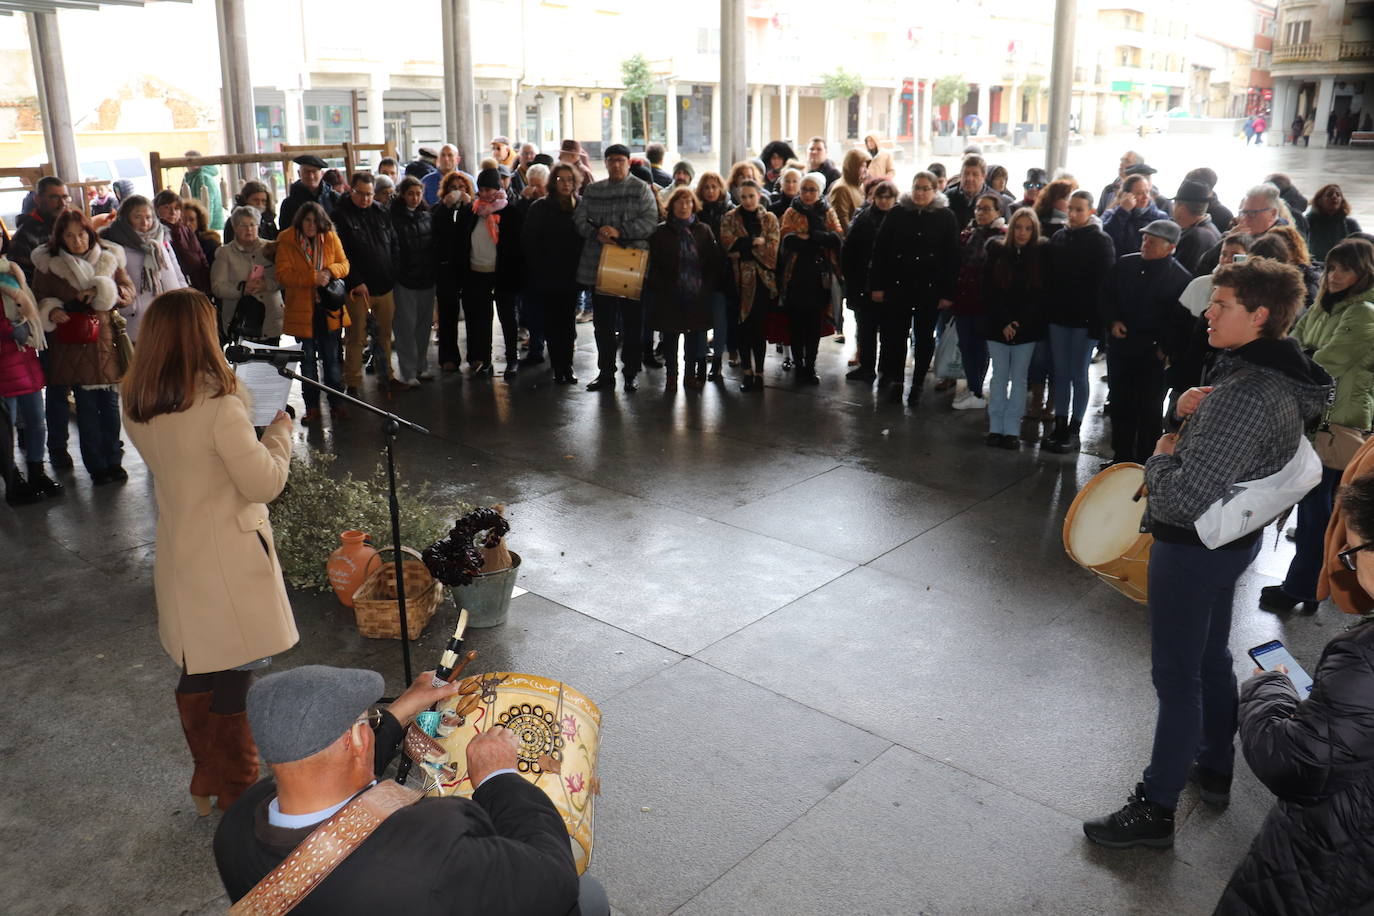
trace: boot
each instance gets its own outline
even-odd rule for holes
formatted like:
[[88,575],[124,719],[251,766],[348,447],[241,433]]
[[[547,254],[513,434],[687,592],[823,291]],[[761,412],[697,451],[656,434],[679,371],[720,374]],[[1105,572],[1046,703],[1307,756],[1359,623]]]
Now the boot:
[[696,361],[695,375],[698,381],[703,383],[706,378],[706,371],[707,361],[704,359],[700,359]]
[[62,485],[49,477],[44,472],[43,462],[27,462],[29,474],[28,478],[30,487],[37,493],[42,496],[56,497],[61,495],[63,491]]
[[1068,432],[1068,422],[1067,417],[1057,416],[1053,429],[1041,442],[1042,447],[1048,451],[1059,453],[1059,448],[1067,438]]
[[214,740],[214,751],[222,769],[217,801],[217,807],[222,811],[227,811],[240,795],[257,781],[259,774],[258,752],[248,724],[246,711],[228,715],[208,714]]
[[212,796],[219,792],[222,775],[219,756],[214,752],[214,739],[209,712],[212,696],[210,692],[189,694],[178,692],[175,695],[184,734],[194,762],[194,769],[189,791],[193,799],[199,816],[208,816],[212,807]]
[[20,506],[32,504],[40,501],[44,498],[41,493],[36,492],[24,478],[16,466],[5,481],[5,502],[11,506]]
[[1023,419],[1032,420],[1040,420],[1042,408],[1044,401],[1045,385],[1042,383],[1029,386],[1027,401]]
[[714,382],[720,381],[724,378],[721,373],[721,358],[719,356],[712,358],[708,380]]

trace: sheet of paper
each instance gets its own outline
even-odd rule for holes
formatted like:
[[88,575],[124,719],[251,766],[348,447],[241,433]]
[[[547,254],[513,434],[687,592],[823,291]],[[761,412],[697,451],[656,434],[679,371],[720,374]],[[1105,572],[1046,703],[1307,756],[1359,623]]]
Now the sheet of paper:
[[[279,374],[275,366],[264,361],[235,364],[235,372],[240,382],[250,392],[253,404],[251,414],[253,426],[261,427],[270,425],[278,411],[285,408],[290,391],[292,380]],[[243,345],[252,349],[273,350],[282,349],[244,341]]]

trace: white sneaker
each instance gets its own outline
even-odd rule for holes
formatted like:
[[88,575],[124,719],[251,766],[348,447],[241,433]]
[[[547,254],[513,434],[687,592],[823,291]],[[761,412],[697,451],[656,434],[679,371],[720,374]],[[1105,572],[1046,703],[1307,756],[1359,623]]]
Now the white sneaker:
[[968,393],[966,397],[960,398],[955,400],[952,405],[953,409],[960,410],[986,409],[987,403],[985,398]]
[[421,387],[421,383],[418,378],[412,378],[408,379],[403,379],[403,383],[410,388],[414,389]]

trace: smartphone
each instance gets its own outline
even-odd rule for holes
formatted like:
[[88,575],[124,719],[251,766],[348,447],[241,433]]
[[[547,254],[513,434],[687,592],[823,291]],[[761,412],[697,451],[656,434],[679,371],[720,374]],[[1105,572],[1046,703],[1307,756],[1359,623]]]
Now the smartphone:
[[1276,670],[1280,664],[1286,667],[1288,677],[1295,687],[1300,699],[1305,699],[1309,696],[1313,686],[1313,680],[1296,661],[1281,641],[1275,640],[1252,648],[1247,652],[1257,666],[1267,671]]
[[1248,260],[1248,254],[1244,253],[1240,253],[1232,256],[1232,263],[1246,263]]

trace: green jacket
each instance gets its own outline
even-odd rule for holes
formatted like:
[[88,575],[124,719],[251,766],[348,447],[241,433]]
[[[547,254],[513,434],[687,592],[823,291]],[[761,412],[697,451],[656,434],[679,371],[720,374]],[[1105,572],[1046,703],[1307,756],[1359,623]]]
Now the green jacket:
[[1329,311],[1316,303],[1299,319],[1292,333],[1306,352],[1337,381],[1334,402],[1326,415],[1326,421],[1367,431],[1374,422],[1374,288],[1360,293],[1349,295],[1335,303]]
[[218,166],[212,165],[203,165],[198,170],[188,173],[185,178],[186,195],[200,201],[208,211],[212,230],[219,231],[223,229],[225,221],[220,187]]

